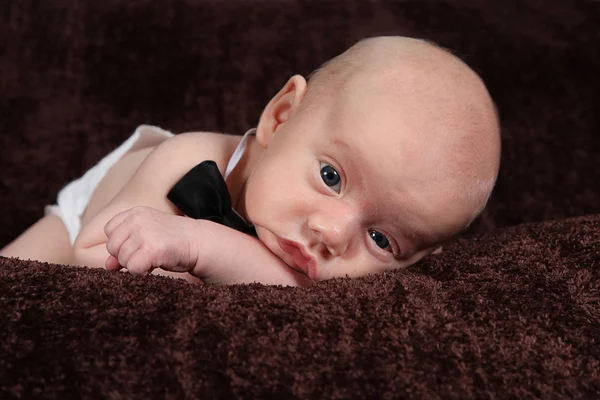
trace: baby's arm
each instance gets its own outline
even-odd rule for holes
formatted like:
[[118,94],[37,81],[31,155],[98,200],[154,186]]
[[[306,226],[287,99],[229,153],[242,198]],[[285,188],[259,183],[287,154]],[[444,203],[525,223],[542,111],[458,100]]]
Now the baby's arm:
[[109,254],[106,249],[107,238],[104,232],[104,227],[109,220],[119,213],[137,206],[144,206],[172,214],[179,214],[178,210],[166,197],[169,190],[180,178],[199,162],[208,159],[214,160],[220,169],[224,169],[227,163],[228,157],[237,144],[236,138],[223,135],[206,133],[179,134],[156,147],[144,160],[139,166],[131,178],[118,192],[111,201],[83,226],[73,246],[74,259],[76,264],[94,267],[104,267]]
[[256,282],[267,284],[297,286],[308,286],[312,284],[312,280],[307,276],[290,268],[278,257],[274,254],[261,242],[253,237],[222,225],[217,224],[210,221],[198,221],[205,232],[203,238],[205,245],[200,252],[200,256],[197,263],[190,273],[208,283],[249,283]]
[[188,272],[207,283],[220,284],[250,283],[277,284],[295,286],[306,286],[313,283],[307,276],[291,269],[280,259],[272,253],[257,239],[222,225],[204,220],[195,220],[187,217],[170,215],[147,207],[137,207],[121,213],[112,218],[104,229],[108,237],[107,248],[111,255],[108,259],[106,265],[108,269],[119,269],[123,267],[135,274],[146,275],[155,268],[176,272]]

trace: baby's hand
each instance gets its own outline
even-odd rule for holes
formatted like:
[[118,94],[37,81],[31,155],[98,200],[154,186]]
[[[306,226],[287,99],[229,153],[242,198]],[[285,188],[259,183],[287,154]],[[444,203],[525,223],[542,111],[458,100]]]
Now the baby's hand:
[[106,261],[106,268],[112,270],[118,270],[125,267],[131,273],[139,275],[148,275],[155,267],[175,272],[188,272],[195,266],[198,258],[197,242],[193,239],[197,229],[194,220],[187,218],[166,213],[152,208],[139,206],[132,208],[116,215],[105,225],[104,230],[108,238],[107,243],[107,249],[110,255]]

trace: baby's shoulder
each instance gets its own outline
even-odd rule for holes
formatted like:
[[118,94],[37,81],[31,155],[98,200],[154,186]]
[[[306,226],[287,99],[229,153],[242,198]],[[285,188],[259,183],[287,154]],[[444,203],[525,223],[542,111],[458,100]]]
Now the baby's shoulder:
[[223,172],[242,137],[223,133],[205,132],[188,132],[175,135],[156,148],[154,157],[167,159],[172,166],[180,165],[193,166],[205,160],[213,160]]

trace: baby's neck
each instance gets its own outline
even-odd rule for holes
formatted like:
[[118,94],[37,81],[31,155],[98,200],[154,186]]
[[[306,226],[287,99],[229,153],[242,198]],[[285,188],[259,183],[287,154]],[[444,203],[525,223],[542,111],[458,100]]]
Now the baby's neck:
[[228,177],[226,182],[231,196],[233,208],[235,209],[238,214],[248,221],[245,203],[246,183],[250,175],[261,156],[263,149],[258,143],[254,135],[249,135],[247,138],[246,150],[238,163]]

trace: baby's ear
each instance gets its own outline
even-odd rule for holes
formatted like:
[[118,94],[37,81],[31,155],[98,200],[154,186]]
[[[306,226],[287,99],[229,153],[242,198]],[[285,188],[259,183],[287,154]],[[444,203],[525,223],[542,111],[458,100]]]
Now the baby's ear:
[[306,80],[301,75],[293,75],[287,82],[281,90],[272,98],[263,111],[257,129],[256,134],[257,140],[261,147],[266,148],[279,127],[286,123],[298,108],[304,96],[307,86]]

